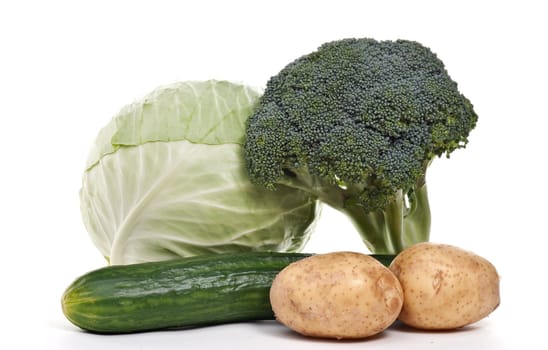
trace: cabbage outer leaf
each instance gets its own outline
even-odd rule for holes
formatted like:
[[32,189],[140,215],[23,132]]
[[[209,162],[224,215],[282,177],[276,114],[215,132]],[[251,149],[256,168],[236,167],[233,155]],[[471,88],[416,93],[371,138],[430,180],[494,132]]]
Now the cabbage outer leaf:
[[112,265],[164,260],[181,256],[253,250],[270,251],[299,251],[307,242],[319,210],[318,202],[304,192],[282,187],[273,192],[251,184],[246,174],[243,151],[246,121],[260,94],[248,87],[228,82],[208,81],[180,83],[160,88],[140,101],[125,107],[100,133],[88,159],[80,193],[83,221],[94,243]]

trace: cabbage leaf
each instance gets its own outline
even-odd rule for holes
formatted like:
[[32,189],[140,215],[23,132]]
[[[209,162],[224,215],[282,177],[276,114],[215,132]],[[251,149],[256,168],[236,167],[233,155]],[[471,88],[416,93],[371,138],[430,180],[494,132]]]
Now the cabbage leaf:
[[146,97],[123,108],[100,132],[88,158],[80,192],[81,211],[84,223],[95,245],[111,264],[125,264],[204,254],[257,250],[264,251],[300,251],[307,242],[319,212],[319,204],[314,198],[299,190],[282,187],[273,192],[251,184],[246,172],[243,150],[246,122],[260,96],[259,92],[249,87],[231,82],[210,80],[205,81],[182,82],[158,88]]

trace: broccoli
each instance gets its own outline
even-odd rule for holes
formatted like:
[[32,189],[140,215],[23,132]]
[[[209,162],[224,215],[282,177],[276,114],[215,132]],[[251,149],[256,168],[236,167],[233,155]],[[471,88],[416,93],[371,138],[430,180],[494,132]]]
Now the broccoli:
[[374,253],[394,254],[415,243],[429,240],[431,216],[425,177],[427,168],[435,157],[446,155],[467,144],[469,132],[476,126],[477,116],[470,101],[461,94],[442,63],[430,49],[414,41],[379,41],[367,38],[339,40],[323,44],[314,52],[296,59],[269,80],[263,95],[248,122],[246,131],[245,156],[249,176],[252,182],[273,189],[282,184],[307,191],[328,205],[346,214],[351,219],[369,250]]

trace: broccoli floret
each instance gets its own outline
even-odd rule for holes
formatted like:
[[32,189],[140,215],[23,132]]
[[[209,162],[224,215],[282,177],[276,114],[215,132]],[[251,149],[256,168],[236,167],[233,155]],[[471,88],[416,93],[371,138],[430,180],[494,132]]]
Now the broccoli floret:
[[477,116],[470,101],[459,92],[457,85],[449,76],[441,60],[425,46],[413,41],[379,41],[364,38],[340,40],[324,44],[315,51],[294,61],[270,79],[258,106],[248,121],[245,154],[249,176],[254,183],[274,189],[278,183],[308,191],[325,203],[349,216],[369,249],[375,253],[396,253],[415,243],[429,240],[431,216],[425,177],[427,168],[435,157],[446,155],[466,145],[469,133],[476,126]]

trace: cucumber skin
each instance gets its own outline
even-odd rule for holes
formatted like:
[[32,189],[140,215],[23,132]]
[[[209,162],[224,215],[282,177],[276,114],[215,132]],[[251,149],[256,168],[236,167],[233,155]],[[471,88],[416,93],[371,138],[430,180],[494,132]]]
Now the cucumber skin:
[[[67,319],[80,328],[91,332],[105,334],[128,333],[174,328],[185,328],[243,321],[274,319],[269,299],[269,291],[273,280],[278,273],[289,264],[312,255],[300,253],[247,252],[236,254],[228,254],[206,255],[166,261],[104,267],[90,272],[78,278],[67,288],[62,297],[62,309]],[[389,264],[393,256],[374,256],[385,265]]]

